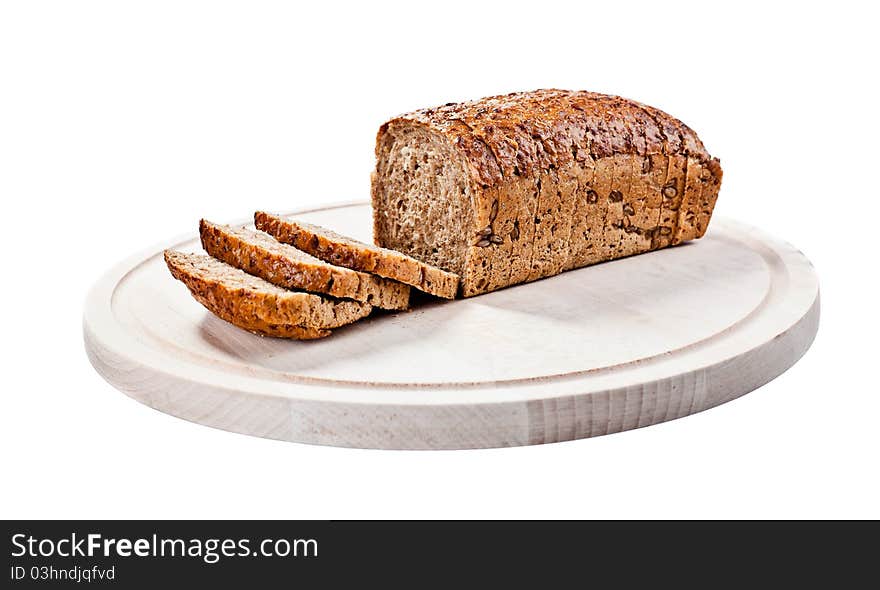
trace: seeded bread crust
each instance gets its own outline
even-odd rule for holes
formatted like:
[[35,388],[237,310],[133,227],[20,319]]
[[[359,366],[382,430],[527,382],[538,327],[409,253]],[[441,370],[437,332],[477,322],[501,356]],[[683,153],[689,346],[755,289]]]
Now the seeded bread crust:
[[360,301],[383,309],[396,310],[407,309],[409,301],[410,287],[401,283],[324,262],[290,245],[281,243],[266,233],[247,229],[215,224],[203,219],[200,223],[201,243],[206,252],[215,258],[276,285],[289,289],[297,289]]
[[372,306],[360,302],[331,299],[307,293],[288,291],[206,255],[190,254],[167,250],[164,257],[171,274],[186,285],[195,299],[210,311],[225,321],[259,335],[298,339],[314,339],[329,336],[330,330],[353,322],[369,314]]
[[459,282],[458,276],[423,263],[402,253],[359,242],[318,226],[263,212],[256,212],[255,223],[257,228],[271,235],[280,242],[288,244],[329,263],[364,272],[371,273],[415,287],[424,292],[440,297],[450,299],[455,297]]
[[[424,109],[392,119],[380,128],[377,138],[377,169],[373,178],[374,236],[378,245],[399,248],[407,242],[395,234],[403,224],[397,222],[432,198],[430,192],[400,201],[400,170],[395,164],[395,139],[417,128],[425,136],[441,138],[463,162],[466,171],[461,198],[467,205],[465,219],[445,219],[445,224],[467,224],[469,238],[458,245],[460,252],[453,257],[465,297],[610,259],[630,255],[700,237],[705,233],[720,186],[721,170],[718,160],[711,157],[695,133],[685,124],[655,108],[624,98],[583,91],[537,90]],[[443,227],[424,227],[424,232],[444,232]],[[418,254],[403,247],[405,254]]]

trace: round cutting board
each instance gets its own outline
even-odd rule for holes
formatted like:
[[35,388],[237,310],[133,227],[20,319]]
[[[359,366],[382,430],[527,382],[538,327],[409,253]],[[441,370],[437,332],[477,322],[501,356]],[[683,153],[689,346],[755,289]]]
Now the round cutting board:
[[[197,236],[174,239],[125,261],[102,278],[89,294],[84,315],[84,343],[92,363],[107,382],[154,409],[205,425],[251,435],[307,443],[370,448],[417,449],[483,448],[547,443],[608,434],[678,418],[727,402],[768,382],[794,364],[809,348],[819,324],[819,281],[807,259],[793,247],[744,224],[716,218],[703,239],[672,248],[593,266],[469,299],[453,301],[423,300],[408,312],[380,312],[317,341],[278,340],[249,334],[209,314],[166,270],[162,256],[164,248],[199,251]],[[300,218],[370,242],[371,214],[368,204],[357,203],[295,213]]]

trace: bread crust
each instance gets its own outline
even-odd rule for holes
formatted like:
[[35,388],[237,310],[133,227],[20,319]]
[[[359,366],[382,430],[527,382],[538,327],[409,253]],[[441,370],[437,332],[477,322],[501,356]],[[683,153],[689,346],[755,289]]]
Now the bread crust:
[[[385,134],[394,126],[420,126],[444,137],[451,147],[465,157],[472,200],[469,224],[475,242],[466,251],[461,280],[462,295],[470,296],[612,258],[629,255],[699,237],[705,232],[720,184],[720,164],[708,154],[698,136],[686,125],[658,109],[620,97],[589,92],[550,89],[516,93],[415,111],[390,120],[379,129],[377,151]],[[476,246],[489,218],[493,211],[493,235],[498,239],[489,246]],[[380,206],[376,197],[383,179],[374,175],[374,206]],[[376,232],[380,247],[386,230]],[[664,169],[662,181],[657,176],[657,167]],[[690,221],[678,216],[690,210]]]
[[619,154],[638,155],[664,152],[668,155],[689,155],[703,161],[711,159],[700,140],[690,128],[666,113],[629,99],[585,91],[572,91],[552,89],[515,93],[420,110],[400,116],[384,124],[379,133],[383,133],[387,126],[402,121],[420,123],[446,135],[466,154],[478,180],[484,185],[491,186],[517,176],[531,176],[551,168],[558,169],[578,158],[578,152],[589,154],[594,160]]

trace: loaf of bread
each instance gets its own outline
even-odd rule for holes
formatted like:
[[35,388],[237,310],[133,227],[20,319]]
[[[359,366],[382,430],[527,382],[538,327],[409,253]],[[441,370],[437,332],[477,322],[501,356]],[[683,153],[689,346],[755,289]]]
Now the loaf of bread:
[[382,247],[395,250],[461,277],[461,293],[466,297],[549,276],[567,270],[665,247],[704,236],[720,187],[722,171],[718,160],[710,156],[695,133],[680,121],[656,109],[624,98],[582,91],[540,90],[424,109],[392,119],[379,129],[376,148],[377,162],[372,184],[375,243]]
[[331,264],[379,276],[412,286],[422,291],[439,297],[451,299],[456,296],[459,282],[458,276],[427,264],[398,252],[363,243],[319,226],[264,212],[255,212],[255,224],[257,228],[271,235],[280,242],[291,245]]
[[372,309],[369,304],[286,290],[213,258],[200,254],[190,254],[167,250],[164,254],[166,263],[172,275],[186,285],[195,299],[218,317],[241,328],[261,335],[297,339],[314,339],[330,335],[330,329],[351,323],[368,315]]
[[356,300],[389,310],[402,310],[408,308],[410,287],[401,283],[325,262],[289,245],[281,243],[266,233],[243,228],[215,224],[203,219],[200,223],[200,238],[203,247],[208,254],[228,264],[286,289],[295,289]]

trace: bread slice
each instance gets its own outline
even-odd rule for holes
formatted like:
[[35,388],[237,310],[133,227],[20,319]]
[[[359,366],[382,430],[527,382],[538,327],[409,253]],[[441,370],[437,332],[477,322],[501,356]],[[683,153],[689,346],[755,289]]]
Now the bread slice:
[[342,236],[322,227],[263,212],[255,212],[255,223],[257,228],[271,235],[279,241],[293,246],[327,262],[363,272],[368,272],[404,283],[435,296],[450,299],[456,296],[459,280],[458,275],[441,270],[396,251],[367,244]]
[[605,157],[597,159],[593,174],[592,180],[587,192],[587,209],[584,214],[587,218],[587,225],[586,230],[587,236],[579,257],[574,264],[575,268],[603,261],[605,253],[602,248],[608,208],[611,196],[614,162],[613,157]]
[[568,248],[579,175],[573,174],[570,167],[560,170],[551,170],[541,181],[537,207],[533,223],[541,226],[542,231],[535,233],[532,245],[531,263],[527,280],[531,281],[544,277],[559,274],[568,258]]
[[632,159],[632,179],[629,193],[624,195],[622,227],[623,232],[618,248],[618,255],[622,257],[640,253],[650,249],[650,239],[644,236],[644,228],[649,227],[651,212],[648,206],[649,183],[651,159],[647,156]]
[[678,221],[679,213],[685,190],[687,157],[683,155],[674,155],[669,156],[666,180],[661,192],[662,196],[660,217],[660,221],[653,245],[660,249],[672,244],[673,237]]
[[591,158],[585,158],[583,169],[578,182],[577,195],[577,200],[573,214],[571,233],[569,240],[568,257],[562,270],[570,270],[579,266],[579,261],[586,256],[586,252],[592,247],[590,231],[591,227],[592,211],[598,199],[597,194],[592,188],[595,174],[595,161]]
[[608,196],[608,201],[602,241],[602,259],[611,259],[620,257],[621,246],[625,233],[627,217],[624,212],[627,201],[631,201],[632,169],[635,156],[618,154],[612,157],[613,163],[612,184]]
[[399,282],[327,263],[312,256],[290,245],[284,244],[265,233],[247,229],[215,224],[203,219],[200,223],[200,233],[202,246],[211,256],[281,287],[289,289],[297,289],[360,301],[383,309],[396,310],[407,309],[409,301],[410,287]]
[[338,300],[308,293],[289,291],[203,254],[189,254],[166,249],[164,257],[171,274],[186,285],[195,299],[210,311],[227,322],[254,333],[267,336],[300,339],[314,339],[330,335],[329,329],[351,323],[368,315],[372,308],[369,304],[345,300]]
[[679,219],[679,223],[673,238],[673,244],[702,237],[705,233],[718,195],[722,173],[718,160],[711,160],[701,165],[695,165],[694,159],[688,159],[688,179]]

